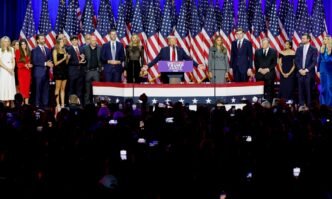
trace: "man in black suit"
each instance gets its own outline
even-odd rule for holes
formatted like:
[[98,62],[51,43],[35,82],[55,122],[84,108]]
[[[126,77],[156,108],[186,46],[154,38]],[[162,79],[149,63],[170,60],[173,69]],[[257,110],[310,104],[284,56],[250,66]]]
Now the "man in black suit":
[[315,72],[315,67],[317,63],[317,57],[318,53],[316,48],[310,45],[310,39],[311,39],[310,35],[306,33],[302,35],[301,39],[302,41],[302,45],[298,48],[297,49],[295,55],[295,65],[298,71],[297,78],[298,76],[299,102],[300,106],[307,105],[307,106],[311,104],[311,95],[312,83],[314,82]]
[[[186,52],[181,48],[177,46],[176,45],[177,41],[175,36],[169,36],[168,39],[168,44],[169,46],[162,48],[156,57],[149,63],[148,64],[143,66],[143,70],[146,70],[156,64],[160,61],[175,61],[192,60],[192,58],[186,54]],[[163,83],[169,83],[169,79],[168,76],[170,73],[162,73],[160,78]],[[198,64],[194,61],[193,63],[195,67],[199,67],[204,70],[205,66],[202,64]],[[183,75],[183,71],[182,73],[171,73],[173,74],[179,74]]]
[[76,36],[71,36],[70,41],[71,39],[72,46],[68,47],[67,51],[70,56],[69,62],[68,65],[68,74],[69,88],[68,90],[69,96],[74,94],[78,96],[82,103],[83,101],[83,87],[84,71],[82,65],[86,63],[85,57],[84,54],[81,54],[81,50],[79,46],[78,45],[78,37]]
[[236,34],[237,40],[233,41],[232,44],[231,49],[230,72],[235,82],[247,82],[249,78],[253,76],[252,69],[252,59],[253,55],[252,48],[252,44],[248,40],[244,38],[244,32],[242,28],[238,28],[236,32]]
[[264,81],[264,89],[265,97],[271,104],[273,99],[274,93],[274,87],[275,71],[275,67],[277,64],[277,53],[275,49],[269,47],[269,40],[268,38],[264,38],[261,43],[263,47],[257,50],[256,49],[255,55],[255,59],[254,59],[257,72],[256,73],[256,80],[259,81]]
[[99,74],[101,70],[101,62],[100,58],[101,54],[101,48],[97,43],[96,37],[95,36],[91,36],[91,44],[87,45],[82,48],[82,55],[83,53],[86,60],[85,71],[85,93],[84,98],[85,105],[88,104],[92,103],[92,82],[95,81],[100,81],[100,74]]

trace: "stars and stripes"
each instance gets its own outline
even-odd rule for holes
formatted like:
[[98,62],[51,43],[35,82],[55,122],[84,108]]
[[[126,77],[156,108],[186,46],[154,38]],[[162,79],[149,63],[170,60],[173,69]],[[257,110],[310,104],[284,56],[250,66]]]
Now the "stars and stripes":
[[[142,14],[141,11],[140,2],[138,1],[137,0],[134,12],[134,17],[132,21],[131,32],[135,34],[137,34],[140,39],[141,43],[144,47],[145,50],[146,48],[146,42],[147,38],[143,28]],[[147,64],[147,59],[146,55],[147,55],[145,52],[145,56],[144,60]],[[151,3],[153,7],[153,2],[151,2],[150,7]],[[152,21],[154,21],[153,19]],[[152,27],[151,29],[153,29]]]
[[[285,31],[287,34],[289,39],[293,39],[292,38],[294,34],[295,28],[295,14],[293,10],[294,10],[293,4],[290,4],[289,2],[287,9],[287,13],[284,24]],[[293,49],[295,46],[296,45],[293,45]]]
[[251,40],[253,48],[253,52],[255,52],[255,50],[260,48],[260,44],[262,39],[265,37],[266,37],[265,32],[266,32],[265,21],[261,6],[261,0],[255,0],[255,2],[253,14],[251,30]]
[[94,17],[95,15],[92,3],[92,0],[87,0],[86,3],[85,8],[83,12],[82,23],[82,31],[84,35],[87,34],[91,34],[95,31],[94,24]]
[[246,0],[241,0],[240,3],[238,15],[237,28],[242,28],[245,34],[245,36],[248,40],[250,38],[249,25],[248,16],[246,6]]
[[39,33],[41,33],[45,35],[45,43],[48,48],[52,49],[56,42],[56,34],[52,29],[49,16],[48,5],[48,0],[43,0],[42,3],[42,10],[39,25]]
[[307,3],[306,5],[306,0],[299,0],[298,7],[296,13],[295,26],[295,30],[293,38],[293,45],[295,49],[300,45],[301,41],[301,36],[305,33],[309,33],[311,25],[310,24],[310,18],[308,12]]
[[31,0],[28,3],[27,8],[24,19],[22,28],[20,32],[20,38],[23,38],[27,40],[29,48],[32,49],[36,47],[36,43],[35,36],[36,33],[34,20],[31,19],[34,19],[32,7]]
[[277,10],[275,1],[274,1],[271,6],[270,8],[268,25],[268,29],[267,33],[269,40],[270,38],[270,43],[271,47],[275,49],[279,52],[281,52],[282,45],[280,37],[279,23],[278,21]]
[[160,49],[158,41],[158,25],[156,21],[156,17],[160,14],[157,13],[159,12],[157,8],[156,10],[156,4],[152,1],[150,2],[148,13],[148,26],[146,32],[147,39],[146,44],[146,52],[148,60],[148,62],[149,62],[154,59],[157,55]]
[[77,8],[78,1],[76,0],[71,0],[68,7],[67,13],[65,26],[63,32],[69,43],[70,41],[70,36],[75,35],[79,36],[80,32],[80,21],[77,12],[78,6]]
[[107,9],[108,0],[101,0],[99,7],[98,16],[98,22],[97,27],[94,33],[97,39],[97,41],[99,44],[103,44],[110,40],[108,33],[110,32],[112,28],[111,27],[109,16]]
[[233,7],[232,0],[225,0],[223,6],[222,15],[223,23],[221,24],[221,28],[220,33],[223,39],[223,42],[227,50],[227,54],[229,59],[230,59],[231,46],[232,38],[234,39],[232,32],[234,25],[234,12]]
[[[280,36],[281,40],[281,44],[284,46],[286,40],[289,40],[289,37],[285,28],[285,22],[287,15],[289,4],[290,4],[288,0],[282,0],[280,4],[279,13],[278,13]],[[283,49],[283,47],[280,48]]]
[[322,0],[315,0],[314,2],[312,14],[311,19],[311,28],[312,38],[312,42],[317,49],[318,49],[322,46],[323,42],[323,38],[326,34],[327,30],[326,28],[325,13],[323,4]]
[[56,24],[54,29],[57,34],[60,33],[62,33],[65,26],[66,18],[66,1],[64,0],[59,0],[59,4],[58,9],[56,20]]
[[116,29],[116,23],[112,8],[111,1],[112,0],[107,0],[106,2],[107,8],[107,12],[109,17],[109,21],[111,28],[112,29]]
[[118,13],[117,30],[117,35],[119,40],[124,46],[128,45],[129,41],[129,40],[126,35],[126,30],[125,15],[124,4],[122,3],[121,2],[118,9]]
[[172,18],[173,20],[172,14],[173,16],[172,4],[171,0],[166,0],[164,8],[164,11],[162,19],[161,28],[159,34],[160,47],[165,47],[168,45],[167,41],[167,37],[172,34],[173,29]]
[[182,3],[180,10],[179,18],[176,26],[174,34],[177,39],[178,45],[183,48],[186,53],[189,54],[190,45],[189,30],[189,24],[188,20],[189,12],[188,13],[190,3],[189,0],[184,0]]

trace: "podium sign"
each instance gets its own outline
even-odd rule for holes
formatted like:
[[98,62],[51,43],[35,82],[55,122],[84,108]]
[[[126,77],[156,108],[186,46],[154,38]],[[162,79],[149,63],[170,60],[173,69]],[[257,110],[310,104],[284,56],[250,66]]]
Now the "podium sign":
[[158,68],[159,72],[192,72],[193,70],[193,61],[174,61],[176,62],[170,61],[159,61],[158,64]]

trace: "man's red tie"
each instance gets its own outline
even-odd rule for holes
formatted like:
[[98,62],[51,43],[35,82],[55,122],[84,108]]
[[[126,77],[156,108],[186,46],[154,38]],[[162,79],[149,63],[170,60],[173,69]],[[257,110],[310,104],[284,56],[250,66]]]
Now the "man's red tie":
[[172,61],[176,61],[176,54],[175,47],[172,47],[173,51],[172,49]]
[[78,60],[80,60],[80,54],[78,50],[78,48],[74,48],[77,56]]

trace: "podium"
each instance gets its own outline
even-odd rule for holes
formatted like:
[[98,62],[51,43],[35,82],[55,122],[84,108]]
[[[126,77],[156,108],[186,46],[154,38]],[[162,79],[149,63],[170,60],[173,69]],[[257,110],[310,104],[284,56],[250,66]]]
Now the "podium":
[[193,61],[159,61],[158,64],[158,68],[159,72],[161,72],[166,73],[168,78],[169,78],[169,84],[176,84],[181,83],[181,78],[183,77],[183,73],[186,72],[192,72],[193,70]]

